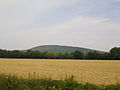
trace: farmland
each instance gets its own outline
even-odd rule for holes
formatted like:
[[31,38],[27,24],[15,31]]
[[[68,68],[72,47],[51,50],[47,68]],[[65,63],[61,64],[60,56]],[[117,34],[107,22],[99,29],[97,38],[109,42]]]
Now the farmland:
[[119,82],[120,82],[120,61],[114,60],[65,60],[41,59],[5,59],[1,58],[0,61],[0,74],[4,74],[2,73],[9,74],[15,74],[22,77],[27,78],[29,77],[29,74],[35,74],[36,78],[38,77],[38,76],[42,78],[49,77],[53,78],[54,79],[63,79],[68,76],[72,76],[71,75],[75,76],[76,80],[80,82],[87,82],[99,85],[104,84],[115,84]]

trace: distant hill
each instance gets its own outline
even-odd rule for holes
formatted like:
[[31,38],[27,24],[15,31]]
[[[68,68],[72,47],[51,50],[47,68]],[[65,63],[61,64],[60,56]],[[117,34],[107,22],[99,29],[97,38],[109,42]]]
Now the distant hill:
[[[59,45],[43,45],[43,46],[33,47],[33,48],[31,48],[30,50],[36,51],[36,50],[41,52],[55,52],[55,53],[71,53],[71,52],[74,52],[75,50],[78,50],[81,51],[82,53],[86,53],[90,51],[95,51],[93,49],[81,48],[81,47],[72,47],[72,46],[59,46]],[[101,51],[98,51],[98,52],[101,52]],[[96,51],[97,51],[97,50]]]

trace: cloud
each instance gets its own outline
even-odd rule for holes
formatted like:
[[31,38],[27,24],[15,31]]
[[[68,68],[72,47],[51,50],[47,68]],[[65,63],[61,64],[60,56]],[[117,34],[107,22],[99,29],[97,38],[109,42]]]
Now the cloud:
[[[20,46],[21,47],[25,49],[25,48],[29,48],[33,46],[35,46],[47,44],[54,44],[65,45],[69,45],[85,47],[92,48],[100,50],[104,50],[108,51],[111,48],[115,46],[119,46],[120,36],[119,37],[120,29],[120,22],[112,22],[112,20],[105,18],[95,17],[77,16],[79,17],[75,17],[70,20],[60,24],[58,24],[48,28],[32,28],[29,30],[16,32],[9,34],[5,34],[9,37],[7,37],[3,35],[2,37],[7,39],[6,40],[8,42],[4,41],[5,45],[10,44],[10,47],[14,48],[12,47],[18,46],[20,50]],[[10,41],[14,41],[17,43],[10,43]]]
[[[116,2],[112,0],[90,0],[92,1],[86,0],[33,0],[1,0],[0,3],[0,12],[1,10],[0,19],[0,39],[1,43],[0,47],[2,48],[15,49],[22,49],[29,48],[33,46],[41,45],[46,44],[56,44],[69,45],[85,47],[93,48],[103,50],[107,50],[114,46],[118,46],[119,45],[120,37],[119,35],[120,31],[119,12],[119,8],[113,5],[112,2]],[[49,25],[47,26],[41,25],[36,21],[37,19],[40,23],[45,22],[44,24],[48,23],[47,22],[39,18],[45,18],[44,15],[49,18],[50,18]],[[61,16],[60,17],[61,21],[55,21],[59,23],[52,23],[56,20],[55,15]],[[113,19],[117,17],[118,21],[113,21],[115,20]],[[108,16],[113,16],[114,18],[111,18]],[[70,17],[68,18],[66,20],[66,17]],[[120,0],[115,0],[118,1]]]
[[[34,20],[35,18],[39,18],[40,16],[45,14],[45,13],[49,12],[54,9],[56,8],[72,5],[78,2],[80,0],[70,0],[72,1],[66,0],[33,0],[35,1],[31,0],[1,0],[0,3],[0,12],[1,10],[0,19],[0,40],[2,44],[1,48],[2,47],[14,48],[15,46],[16,45],[16,47],[19,47],[19,44],[18,46],[14,43],[18,42],[17,44],[22,42],[20,41],[27,37],[27,34],[32,34],[31,31],[37,30],[37,27],[31,27],[32,24],[34,24]],[[15,42],[9,46],[7,45],[11,43],[10,41],[11,41]],[[26,42],[25,44],[27,44]]]
[[[113,47],[119,45],[120,37],[119,35],[120,31],[120,22],[112,22],[112,20],[106,18],[92,17],[88,17],[78,16],[62,24],[57,25],[53,27],[49,28],[44,37],[44,38],[48,36],[50,37],[48,38],[47,39],[53,43],[55,42],[59,44],[61,43],[62,44],[77,46],[79,46],[93,48],[104,50],[108,50]],[[104,48],[100,48],[103,47],[104,45]]]
[[18,1],[14,0],[1,0],[0,3],[0,8],[1,12],[0,19],[1,20],[0,23],[2,28],[4,29],[5,28],[6,30],[5,26],[9,27],[8,28],[12,27],[21,28],[22,26],[24,27],[30,25],[34,23],[34,18],[35,20],[36,16],[40,16],[39,17],[45,13],[45,12],[49,12],[52,9],[61,7],[65,5],[69,5],[77,3],[80,0],[70,0],[72,1],[66,0],[33,0],[35,1],[31,0],[16,0]]

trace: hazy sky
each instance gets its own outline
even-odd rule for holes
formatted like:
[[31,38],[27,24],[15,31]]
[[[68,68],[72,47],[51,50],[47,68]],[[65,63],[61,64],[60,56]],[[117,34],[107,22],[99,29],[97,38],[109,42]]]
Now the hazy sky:
[[5,49],[25,49],[30,48],[36,46],[49,44],[52,45],[65,45],[83,47],[91,48],[106,51],[115,46],[120,46],[120,0],[0,0],[0,48]]

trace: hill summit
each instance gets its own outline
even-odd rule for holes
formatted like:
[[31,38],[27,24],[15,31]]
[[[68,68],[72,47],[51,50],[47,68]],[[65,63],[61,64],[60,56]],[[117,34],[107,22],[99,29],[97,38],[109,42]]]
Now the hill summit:
[[[49,52],[62,53],[69,53],[73,52],[77,50],[81,51],[82,53],[86,53],[90,51],[95,51],[92,49],[83,48],[79,47],[67,46],[53,45],[41,45],[43,46],[39,46],[31,48],[30,50],[37,51],[35,50],[42,52]],[[98,52],[100,52],[99,50]],[[97,51],[97,50],[96,49],[96,51]]]

